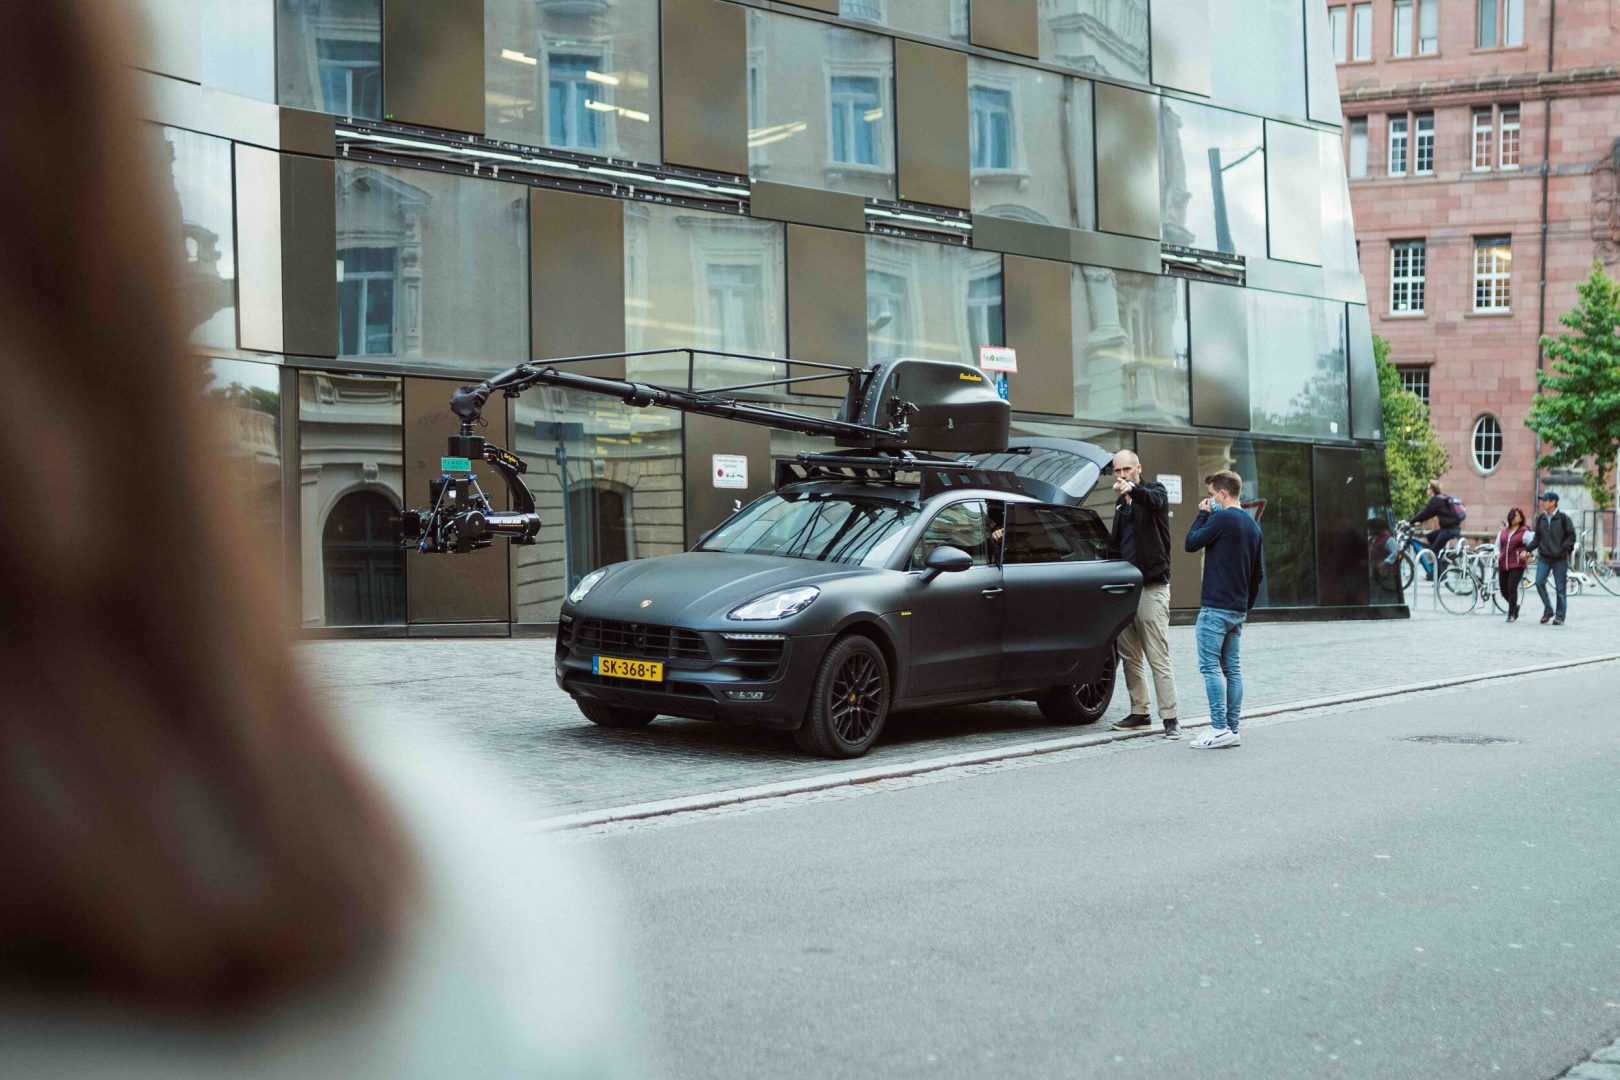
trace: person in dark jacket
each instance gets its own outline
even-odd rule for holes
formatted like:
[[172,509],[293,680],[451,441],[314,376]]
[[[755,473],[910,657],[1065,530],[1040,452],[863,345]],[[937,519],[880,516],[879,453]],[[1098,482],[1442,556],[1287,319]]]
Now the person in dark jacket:
[[1416,525],[1433,518],[1438,526],[1427,534],[1426,542],[1436,556],[1436,575],[1445,570],[1444,547],[1447,542],[1460,536],[1461,520],[1457,512],[1455,501],[1444,494],[1438,480],[1432,480],[1428,486],[1429,498],[1424,507],[1409,519],[1410,524]]
[[1229,470],[1222,470],[1204,478],[1209,495],[1203,502],[1184,543],[1187,552],[1205,551],[1200,610],[1195,628],[1200,670],[1204,677],[1211,715],[1211,729],[1189,745],[1195,748],[1223,748],[1240,746],[1239,726],[1243,691],[1240,664],[1241,630],[1257,599],[1263,575],[1262,538],[1258,525],[1240,505],[1242,479]]
[[1497,551],[1500,591],[1508,606],[1507,622],[1517,621],[1520,611],[1519,599],[1522,581],[1527,563],[1526,546],[1525,540],[1529,532],[1523,512],[1517,507],[1512,507],[1507,515],[1504,528],[1499,531],[1497,542]]
[[[1567,603],[1567,577],[1570,558],[1576,546],[1576,529],[1568,515],[1559,509],[1559,494],[1548,490],[1540,497],[1540,511],[1533,525],[1534,547],[1538,557],[1535,586],[1545,610],[1539,622],[1561,625],[1565,622]],[[1556,611],[1547,591],[1546,583],[1549,576],[1554,577],[1556,596]]]
[[1151,669],[1165,739],[1180,739],[1176,690],[1168,646],[1170,570],[1169,497],[1164,485],[1143,479],[1140,459],[1131,450],[1120,450],[1113,459],[1114,487],[1117,496],[1111,541],[1122,557],[1142,571],[1144,585],[1134,619],[1117,638],[1130,702],[1130,714],[1112,726],[1117,731],[1151,726],[1147,671]]

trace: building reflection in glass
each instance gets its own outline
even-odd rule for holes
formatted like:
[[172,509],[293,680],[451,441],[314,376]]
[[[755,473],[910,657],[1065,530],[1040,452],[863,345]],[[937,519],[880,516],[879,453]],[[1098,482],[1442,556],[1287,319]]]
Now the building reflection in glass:
[[231,505],[247,522],[252,534],[279,567],[282,528],[281,503],[283,453],[280,435],[281,398],[280,379],[282,369],[274,365],[225,359],[206,360],[204,398],[215,429]]
[[1094,228],[1095,189],[1091,83],[1045,71],[969,57],[969,139],[973,212],[1062,227]]
[[1071,273],[1073,344],[1076,410],[1087,419],[1182,425],[1189,423],[1189,353],[1186,281],[1180,279],[1097,267],[1074,267]]
[[1083,73],[1103,74],[1111,77],[1145,84],[1149,82],[1149,18],[1147,0],[1039,0],[1039,60]]
[[1160,144],[1160,178],[1163,238],[1166,243],[1226,253],[1260,257],[1267,256],[1266,213],[1266,173],[1263,121],[1258,118],[1167,97],[1161,103]]
[[156,158],[168,166],[169,186],[163,193],[163,212],[173,240],[173,251],[180,270],[181,308],[192,344],[226,348],[237,347],[235,300],[235,248],[232,185],[232,154],[230,141],[176,128],[142,125],[143,132],[159,142]]
[[1268,607],[1310,606],[1316,603],[1316,581],[1314,555],[1313,498],[1309,445],[1274,443],[1251,439],[1204,436],[1198,437],[1199,477],[1227,468],[1242,477],[1241,507],[1259,524],[1263,535],[1264,576],[1257,606]]
[[329,626],[388,624],[405,622],[405,554],[399,545],[398,515],[403,506],[402,379],[349,373],[303,372],[299,376],[299,443],[303,626]]
[[382,0],[276,0],[276,26],[278,102],[283,105],[344,116],[378,119],[382,117]]
[[1248,289],[1242,291],[1248,307],[1248,348],[1250,364],[1251,428],[1257,432],[1311,436],[1330,439],[1348,439],[1348,344],[1344,304],[1312,298]]
[[901,357],[948,360],[977,364],[979,347],[1004,343],[1001,262],[1000,254],[926,242],[869,235],[866,240],[868,349],[871,360]]
[[1211,4],[1210,67],[1212,97],[1225,105],[1276,118],[1301,118],[1306,115],[1304,6],[1296,0],[1216,0]]

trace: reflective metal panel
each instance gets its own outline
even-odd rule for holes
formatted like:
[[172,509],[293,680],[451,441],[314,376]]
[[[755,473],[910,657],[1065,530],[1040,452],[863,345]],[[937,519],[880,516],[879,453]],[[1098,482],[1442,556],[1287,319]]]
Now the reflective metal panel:
[[142,136],[158,142],[153,158],[168,165],[167,174],[161,181],[162,210],[172,246],[164,254],[176,260],[181,278],[181,308],[192,344],[233,348],[237,345],[235,288],[236,258],[232,191],[232,145],[229,141],[184,130],[142,124]]
[[285,153],[280,158],[281,283],[284,348],[289,353],[304,356],[336,356],[338,351],[338,297],[340,287],[335,275],[333,254],[337,247],[336,174],[333,160]]
[[963,54],[906,41],[895,41],[899,198],[923,203],[965,209],[971,206],[971,190],[969,182],[967,60]]
[[1157,97],[1104,83],[1095,85],[1096,160],[1108,163],[1097,174],[1097,228],[1104,231],[1155,239],[1160,237],[1160,190]]
[[1195,281],[1188,283],[1191,354],[1191,418],[1194,425],[1246,430],[1250,425],[1249,344],[1249,311],[1244,289]]
[[[531,346],[533,359],[617,352],[625,348],[626,311],[624,261],[624,202],[614,199],[536,188],[530,190],[530,262]],[[588,374],[621,379],[625,373],[623,360],[594,362],[577,368]]]
[[748,118],[747,78],[748,42],[744,8],[717,0],[662,0],[663,161],[743,176],[748,173]]
[[1073,269],[1074,397],[1078,416],[1125,423],[1185,425],[1189,422],[1189,360],[1187,282],[1183,279],[1088,266]]
[[[866,356],[865,240],[861,234],[789,224],[786,239],[787,277],[787,354],[799,359],[858,367],[863,366]],[[794,393],[843,396],[849,381],[836,377],[795,386]],[[814,374],[813,369],[790,367],[789,374],[797,376]]]
[[[1144,475],[1163,483],[1166,477],[1176,477],[1181,489],[1180,501],[1169,505],[1171,577],[1171,606],[1179,609],[1198,608],[1200,600],[1203,556],[1185,551],[1185,538],[1197,513],[1197,504],[1204,496],[1199,448],[1200,440],[1187,436],[1140,432],[1137,437],[1135,449],[1141,460]],[[1109,499],[1110,521],[1113,499]]]
[[1210,48],[1211,0],[1154,0],[1152,23],[1152,81],[1157,84],[1207,96],[1211,91]]
[[283,317],[281,225],[281,173],[280,154],[239,143],[235,146],[235,203],[237,210],[238,297],[239,344],[242,348],[274,353],[283,353]]
[[1351,436],[1356,439],[1381,440],[1385,438],[1380,389],[1375,360],[1368,308],[1364,305],[1349,305],[1347,309],[1349,322],[1349,349]]
[[[1312,606],[1316,601],[1316,563],[1310,447],[1302,444],[1270,443],[1243,437],[1198,437],[1198,470],[1201,477],[1224,468],[1235,472],[1242,478],[1241,508],[1255,520],[1263,535],[1263,575],[1257,607]],[[1204,486],[1199,484],[1199,498],[1203,497]]]
[[1309,3],[1305,7],[1307,90],[1307,111],[1309,119],[1338,126],[1343,124],[1335,61],[1332,52],[1326,5]]
[[[1164,97],[1160,113],[1160,176],[1165,242],[1220,252],[1264,257],[1267,253],[1266,220],[1266,167],[1263,123],[1259,118]],[[1313,204],[1321,197],[1313,190],[1311,197]]]
[[1363,605],[1369,602],[1369,550],[1367,520],[1368,485],[1363,466],[1364,455],[1360,449],[1312,447],[1314,492],[1316,575],[1318,587],[1318,603],[1326,605]]
[[1067,263],[1010,255],[1003,257],[1006,344],[1018,351],[1018,373],[1009,376],[1009,401],[1015,411],[1074,416],[1075,409],[1074,361],[1069,296],[1072,266]]
[[1040,4],[1039,60],[1083,73],[1100,73],[1111,77],[1146,84],[1149,80],[1149,17],[1147,0],[1044,0]]
[[1106,266],[1153,274],[1159,273],[1162,265],[1162,250],[1157,238],[1149,239],[1104,232],[1073,231],[1071,235],[1070,261],[1090,265]]
[[459,372],[480,368],[498,369],[529,359],[527,187],[459,176],[345,161],[337,165],[337,218],[339,355],[388,362],[440,365]]
[[280,104],[338,115],[376,119],[382,117],[383,93],[382,50],[382,0],[334,0],[316,5],[300,0],[276,0],[277,99]]
[[484,125],[490,138],[653,163],[660,161],[661,122],[658,0],[485,0]]
[[869,359],[909,357],[958,361],[976,365],[980,346],[1002,344],[1003,328],[1001,257],[998,253],[871,235],[866,238],[866,321]]
[[1094,174],[1091,83],[1045,71],[973,57],[969,59],[969,150],[974,214],[999,216],[1038,224],[1090,229],[1095,225],[1095,178]]
[[1030,223],[1003,217],[975,215],[973,219],[972,245],[977,248],[1058,260],[1067,260],[1071,258],[1073,230],[1055,226]]
[[1213,22],[1206,47],[1211,59],[1211,89],[1214,102],[1272,117],[1302,118],[1306,115],[1304,7],[1300,0],[1212,0]]
[[865,232],[864,202],[859,196],[766,181],[756,180],[751,184],[750,214],[755,217],[860,232]]
[[384,118],[412,124],[482,134],[484,129],[484,25],[483,0],[389,0],[384,6]]
[[1039,57],[1040,37],[1040,23],[1037,0],[975,0],[972,5],[971,44],[1034,58]]
[[[1341,439],[1349,438],[1349,417],[1345,305],[1336,302],[1247,289],[1252,431]],[[1195,320],[1194,334],[1202,334]]]
[[1265,125],[1266,200],[1270,258],[1317,265],[1323,262],[1323,233],[1321,213],[1325,197],[1321,164],[1322,134],[1312,129],[1266,120]]

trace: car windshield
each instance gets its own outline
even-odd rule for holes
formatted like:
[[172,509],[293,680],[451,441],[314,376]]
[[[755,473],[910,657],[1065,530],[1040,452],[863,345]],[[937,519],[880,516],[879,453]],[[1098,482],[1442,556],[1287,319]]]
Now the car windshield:
[[907,526],[918,512],[917,507],[891,500],[811,493],[775,493],[747,507],[699,545],[698,550],[794,557],[832,563],[873,566],[882,565],[895,550]]

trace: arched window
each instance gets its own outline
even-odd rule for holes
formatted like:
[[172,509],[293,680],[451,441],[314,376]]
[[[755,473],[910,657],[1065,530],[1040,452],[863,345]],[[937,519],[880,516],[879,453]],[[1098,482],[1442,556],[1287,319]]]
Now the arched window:
[[1493,472],[1500,464],[1504,443],[1503,431],[1497,418],[1490,414],[1479,416],[1474,425],[1472,435],[1472,455],[1475,466],[1484,473]]
[[322,549],[326,625],[369,625],[405,622],[404,551],[399,545],[399,526],[393,504],[379,492],[360,490],[343,496],[332,509],[323,528]]
[[633,557],[630,523],[630,506],[629,489],[599,481],[578,484],[568,489],[566,506],[568,579],[570,587],[586,574],[605,565],[625,561]]

